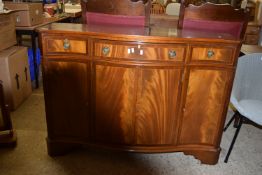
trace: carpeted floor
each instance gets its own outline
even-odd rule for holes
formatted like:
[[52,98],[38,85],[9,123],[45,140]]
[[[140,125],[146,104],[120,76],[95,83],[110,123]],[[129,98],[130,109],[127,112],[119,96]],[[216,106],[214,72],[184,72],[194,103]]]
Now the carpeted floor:
[[[9,149],[5,148],[0,149],[0,175],[145,175],[235,175],[258,175],[262,174],[262,130],[250,125],[244,125],[241,129],[239,136],[228,163],[226,165],[223,161],[230,142],[233,136],[234,130],[232,125],[223,136],[221,145],[222,149],[219,162],[218,164],[213,166],[201,164],[200,162],[191,156],[186,156],[182,153],[147,154],[143,154],[119,152],[114,152],[103,150],[84,149],[78,150],[64,156],[56,157],[52,158],[47,155],[47,151],[45,139],[47,134],[46,130],[43,92],[41,88],[33,91],[33,93],[12,115],[14,126],[17,132],[18,140],[17,148]],[[227,119],[232,115],[232,111],[229,111]]]

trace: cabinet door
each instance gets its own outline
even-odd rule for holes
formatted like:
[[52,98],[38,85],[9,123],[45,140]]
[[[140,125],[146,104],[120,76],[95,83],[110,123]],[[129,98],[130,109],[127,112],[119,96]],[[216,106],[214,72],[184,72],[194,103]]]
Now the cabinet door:
[[140,69],[137,97],[136,109],[135,136],[136,140],[136,144],[148,145],[165,144],[175,144],[177,137],[177,132],[178,106],[180,86],[181,68],[145,68]]
[[96,85],[95,90],[96,97],[95,138],[99,141],[106,141],[115,143],[130,144],[145,145],[168,144],[175,144],[177,137],[177,115],[181,70],[173,68],[168,69],[162,68],[147,68],[123,67],[104,65],[96,65],[96,80],[95,78]]
[[129,144],[133,143],[134,135],[134,126],[135,100],[136,89],[135,85],[135,81],[137,81],[137,77],[135,68],[129,67],[121,67],[114,65],[101,65],[95,65],[95,105],[95,137],[97,141],[105,141],[108,143],[124,143]]
[[90,94],[90,69],[89,71],[90,64],[88,63],[73,62],[51,61],[46,61],[43,68],[43,72],[46,110],[48,131],[49,138],[56,137],[72,137],[87,138],[89,134],[89,127],[88,129],[89,122],[88,120],[90,116],[89,112],[89,106],[90,102],[89,98]]
[[189,72],[188,85],[185,89],[186,93],[185,102],[183,112],[180,135],[179,144],[199,144],[216,145],[220,127],[221,129],[221,123],[225,114],[227,105],[226,101],[229,91],[229,83],[232,79],[232,71],[228,70],[218,69],[210,70],[212,69],[189,68]]

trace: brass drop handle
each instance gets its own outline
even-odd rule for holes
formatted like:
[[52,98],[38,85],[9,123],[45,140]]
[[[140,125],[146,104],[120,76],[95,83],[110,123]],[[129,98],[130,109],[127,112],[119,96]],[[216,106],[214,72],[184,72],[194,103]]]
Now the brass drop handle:
[[106,46],[105,45],[102,49],[102,52],[104,56],[107,56],[109,54],[110,50],[110,48]]
[[64,49],[66,50],[70,48],[70,43],[68,39],[64,39],[63,44]]
[[214,51],[210,50],[208,50],[207,55],[208,58],[210,58],[214,56],[215,55]]
[[172,59],[176,57],[176,51],[174,50],[170,50],[169,53],[169,58],[171,58]]

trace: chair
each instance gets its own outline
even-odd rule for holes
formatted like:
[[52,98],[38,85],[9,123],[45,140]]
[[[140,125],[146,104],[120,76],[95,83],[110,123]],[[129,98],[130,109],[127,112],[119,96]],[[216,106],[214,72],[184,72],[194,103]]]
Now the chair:
[[83,23],[90,24],[112,24],[125,25],[144,26],[148,26],[149,24],[149,17],[150,13],[151,1],[149,0],[112,0],[108,1],[102,0],[81,0],[82,15]]
[[227,162],[241,127],[244,122],[252,123],[258,125],[262,126],[262,66],[262,53],[252,53],[254,54],[245,55],[239,58],[232,90],[231,97],[230,101],[236,110],[233,116],[229,121],[225,127],[224,132],[235,119],[236,131],[232,141],[227,154],[224,161],[226,164]]
[[217,32],[228,33],[238,38],[243,39],[247,25],[248,19],[249,14],[243,9],[235,9],[228,4],[215,4],[207,2],[198,6],[192,5],[194,4],[190,4],[185,0],[181,0],[181,4],[178,27],[181,29],[188,29],[203,30],[208,31],[206,30]]
[[14,132],[12,128],[12,123],[10,117],[10,111],[9,113],[8,107],[5,103],[3,89],[2,81],[0,79],[0,147],[7,146],[12,146],[12,147],[16,145],[16,137]]

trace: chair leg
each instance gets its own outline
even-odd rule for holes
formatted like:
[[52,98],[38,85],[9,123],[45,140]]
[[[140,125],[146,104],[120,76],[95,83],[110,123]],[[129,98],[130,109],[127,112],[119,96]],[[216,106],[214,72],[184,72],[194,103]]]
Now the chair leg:
[[235,128],[237,128],[240,120],[240,115],[237,115],[235,118],[233,126]]
[[230,125],[236,117],[238,114],[237,110],[232,117],[226,125],[223,131],[225,132]]
[[239,124],[238,125],[232,141],[226,156],[224,162],[227,163],[228,161],[228,159],[234,146],[234,144],[238,135],[243,122],[243,117],[240,113],[239,115],[240,117]]

